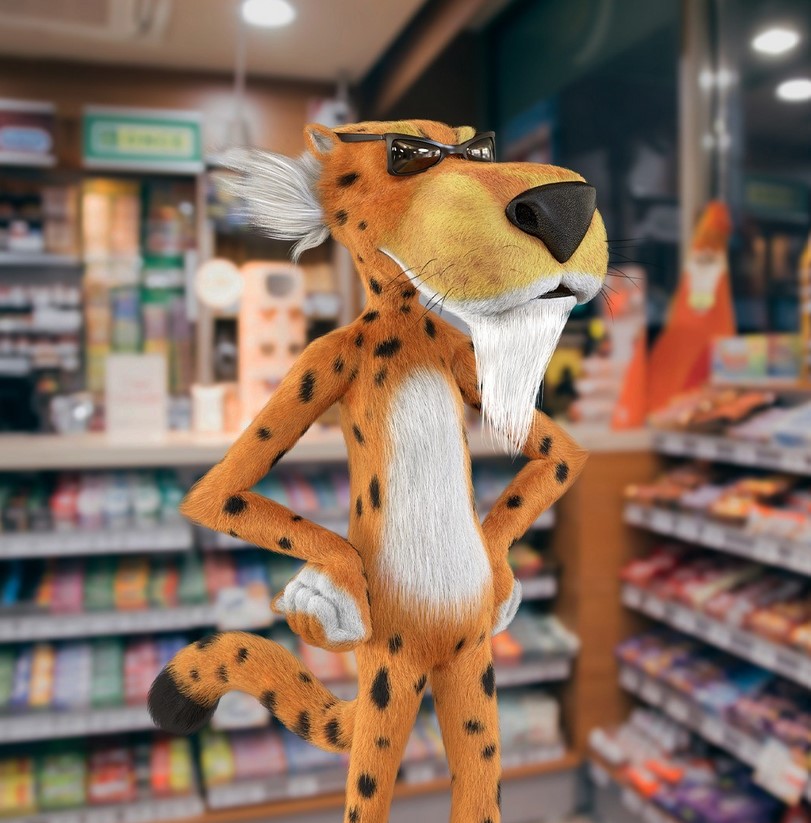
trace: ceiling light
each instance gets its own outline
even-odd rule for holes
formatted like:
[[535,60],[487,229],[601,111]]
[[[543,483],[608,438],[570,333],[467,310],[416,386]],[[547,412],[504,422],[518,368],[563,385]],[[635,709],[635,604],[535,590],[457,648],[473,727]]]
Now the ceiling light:
[[796,46],[800,39],[799,33],[793,29],[780,27],[773,27],[763,31],[752,39],[752,47],[759,52],[770,55],[778,55],[787,52]]
[[783,82],[779,84],[776,90],[776,94],[779,99],[788,102],[801,102],[811,100],[811,79],[805,78],[795,78]]
[[295,10],[287,0],[244,0],[241,7],[242,18],[248,24],[260,27],[271,28],[281,27],[290,24],[295,17]]

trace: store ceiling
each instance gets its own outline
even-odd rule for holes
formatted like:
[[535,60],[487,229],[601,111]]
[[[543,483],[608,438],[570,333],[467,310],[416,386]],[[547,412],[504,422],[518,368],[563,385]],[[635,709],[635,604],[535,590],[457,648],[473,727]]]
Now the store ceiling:
[[[1,55],[183,69],[229,71],[233,70],[239,0],[89,0],[0,0],[0,51]],[[248,29],[248,73],[255,75],[331,81],[343,73],[352,81],[363,76],[417,11],[425,0],[291,0],[298,14],[292,25],[279,29]],[[154,19],[144,26],[143,8],[154,12]]]

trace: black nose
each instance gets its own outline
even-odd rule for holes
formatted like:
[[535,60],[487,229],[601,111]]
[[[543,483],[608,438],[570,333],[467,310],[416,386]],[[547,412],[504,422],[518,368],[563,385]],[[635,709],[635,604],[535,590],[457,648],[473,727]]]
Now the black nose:
[[558,262],[564,263],[571,257],[583,239],[590,225],[596,206],[596,190],[586,183],[574,181],[548,184],[528,189],[517,196],[506,206],[506,214],[511,223],[523,231],[540,239]]

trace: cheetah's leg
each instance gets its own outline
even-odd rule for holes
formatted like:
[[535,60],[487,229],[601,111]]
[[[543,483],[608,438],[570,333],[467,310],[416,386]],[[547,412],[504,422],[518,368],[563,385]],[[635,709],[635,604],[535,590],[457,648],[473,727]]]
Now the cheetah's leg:
[[399,638],[396,642],[368,644],[357,650],[359,687],[346,796],[346,822],[351,823],[384,823],[388,820],[394,785],[403,753],[427,683],[426,671]]
[[434,699],[452,778],[452,798],[451,823],[500,823],[500,780],[501,772],[498,716],[490,638],[483,635],[478,643],[463,651],[450,663],[433,671],[431,678]]

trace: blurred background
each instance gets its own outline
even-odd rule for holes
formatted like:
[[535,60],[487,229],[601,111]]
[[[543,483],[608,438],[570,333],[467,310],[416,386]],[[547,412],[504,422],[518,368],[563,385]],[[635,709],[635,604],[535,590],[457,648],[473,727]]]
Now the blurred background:
[[[255,630],[289,646],[341,697],[354,695],[353,658],[306,647],[269,611],[269,600],[296,573],[296,565],[228,536],[193,528],[176,511],[189,485],[221,457],[310,340],[358,316],[364,295],[348,252],[330,239],[291,265],[287,245],[256,234],[225,190],[221,153],[238,144],[298,155],[309,121],[334,126],[362,119],[428,118],[497,132],[497,158],[571,166],[593,184],[608,231],[611,265],[602,294],[572,314],[538,401],[592,453],[585,472],[555,510],[543,515],[510,553],[525,599],[514,624],[494,640],[503,754],[503,819],[508,822],[799,823],[811,820],[811,244],[811,9],[805,0],[0,0],[0,818],[41,823],[144,823],[281,819],[314,823],[340,819],[346,762],[299,742],[245,694],[225,698],[208,729],[188,740],[154,733],[144,703],[152,678],[179,647],[218,628]],[[344,535],[350,511],[344,446],[332,408],[259,486],[259,491]],[[429,692],[406,751],[391,821],[447,819],[449,780]],[[471,413],[470,440],[479,512],[485,512],[521,464],[495,452]]]

